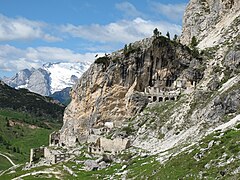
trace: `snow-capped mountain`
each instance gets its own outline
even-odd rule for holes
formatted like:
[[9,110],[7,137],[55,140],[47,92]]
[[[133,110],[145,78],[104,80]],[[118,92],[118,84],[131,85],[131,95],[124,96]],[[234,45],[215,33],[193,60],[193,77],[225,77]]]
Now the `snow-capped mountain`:
[[80,63],[50,63],[44,64],[41,68],[35,69],[36,68],[26,69],[22,70],[15,75],[14,77],[10,78],[3,78],[3,81],[10,86],[16,88],[16,89],[20,88],[24,88],[28,89],[33,92],[46,96],[49,96],[56,92],[60,91],[68,87],[71,87],[84,72],[89,68],[90,64],[91,63],[82,62],[78,62]]
[[89,68],[90,64],[88,63],[50,63],[43,65],[43,69],[50,73],[50,78],[51,94],[53,94],[55,92],[60,91],[65,88],[67,87],[71,87],[82,74]]

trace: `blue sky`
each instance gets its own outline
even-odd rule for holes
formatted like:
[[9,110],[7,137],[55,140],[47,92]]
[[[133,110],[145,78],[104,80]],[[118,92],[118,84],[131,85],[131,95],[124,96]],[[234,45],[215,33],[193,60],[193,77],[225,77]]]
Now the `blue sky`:
[[168,30],[172,35],[181,33],[182,15],[189,0],[131,0],[127,1],[117,0],[41,0],[0,0],[0,77],[5,76],[11,76],[18,71],[25,68],[35,67],[36,68],[47,62],[70,62],[89,61],[94,60],[94,54],[109,53],[123,47],[123,45],[152,35],[152,31],[156,26],[164,35]]

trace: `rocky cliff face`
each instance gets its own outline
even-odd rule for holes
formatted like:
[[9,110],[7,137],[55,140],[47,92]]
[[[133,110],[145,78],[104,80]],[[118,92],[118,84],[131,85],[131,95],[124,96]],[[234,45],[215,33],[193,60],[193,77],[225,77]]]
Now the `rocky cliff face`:
[[183,30],[181,40],[182,44],[189,44],[193,36],[194,36],[201,42],[199,47],[203,48],[208,47],[222,43],[227,40],[231,40],[238,35],[239,24],[240,6],[240,0],[191,0],[187,7],[184,15],[183,24]]
[[[151,107],[128,123],[132,130],[138,135],[132,136],[133,146],[150,151],[155,154],[179,146],[184,146],[184,143],[195,143],[204,136],[216,129],[225,130],[235,125],[240,121],[239,117],[240,109],[239,103],[240,103],[238,94],[240,78],[240,59],[239,52],[240,38],[239,34],[240,26],[240,6],[239,1],[222,1],[218,0],[210,1],[191,0],[187,8],[184,16],[183,33],[180,41],[185,44],[189,44],[194,35],[199,43],[197,47],[202,55],[204,67],[204,75],[193,92],[184,96],[177,102],[155,105]],[[168,158],[167,153],[163,153],[162,158]],[[181,152],[181,148],[176,151],[176,153]]]
[[[187,8],[184,18],[183,33],[181,40],[184,44],[189,44],[193,36],[196,36],[199,42],[198,48],[201,48],[201,55],[196,58],[193,57],[191,51],[188,47],[160,36],[147,39],[134,43],[123,49],[107,57],[98,59],[82,77],[72,90],[72,101],[65,111],[64,120],[64,124],[61,130],[61,143],[68,145],[73,145],[78,141],[85,141],[90,129],[103,127],[105,122],[113,122],[116,129],[120,129],[127,124],[129,129],[137,134],[137,136],[130,136],[134,146],[154,152],[160,152],[181,144],[188,139],[196,140],[204,135],[211,129],[213,129],[237,115],[239,111],[239,99],[237,93],[239,78],[239,1],[205,1],[191,0]],[[164,92],[175,90],[178,86],[178,82],[180,82],[180,87],[184,90],[197,82],[195,90],[182,97],[177,102],[148,105],[146,112],[139,114],[149,102],[145,92],[147,87],[157,88]],[[113,137],[124,132],[115,131]],[[137,118],[133,118],[134,114],[138,114]],[[130,135],[125,131],[126,136]]]
[[147,87],[153,87],[167,90],[174,89],[174,82],[179,79],[184,79],[186,83],[197,82],[202,76],[200,60],[192,57],[191,51],[188,47],[176,42],[170,40],[162,36],[146,39],[129,45],[125,50],[121,50],[108,56],[97,59],[74,87],[72,91],[72,101],[65,111],[64,120],[64,124],[61,130],[61,142],[67,145],[71,145],[75,143],[75,138],[83,142],[86,138],[90,128],[99,128],[103,126],[105,122],[113,122],[115,127],[121,127],[124,121],[143,109],[148,103],[148,99],[143,93]]

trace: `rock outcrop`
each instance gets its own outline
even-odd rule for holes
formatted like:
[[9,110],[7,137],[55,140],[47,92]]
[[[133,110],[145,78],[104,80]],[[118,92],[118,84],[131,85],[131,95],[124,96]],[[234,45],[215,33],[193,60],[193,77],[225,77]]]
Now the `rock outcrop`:
[[188,47],[176,42],[172,41],[167,38],[161,36],[147,39],[131,44],[123,50],[116,52],[111,55],[99,58],[91,66],[83,75],[77,84],[73,88],[71,93],[72,97],[72,101],[65,111],[64,120],[64,124],[61,130],[61,143],[65,145],[73,145],[78,141],[82,142],[86,140],[89,133],[90,128],[98,128],[103,126],[105,122],[113,122],[114,127],[121,127],[124,121],[143,109],[148,103],[148,99],[143,93],[146,87],[155,87],[167,91],[167,90],[176,89],[176,80],[182,82],[182,88],[186,88],[199,81],[202,76],[200,59],[192,58],[191,51]]
[[181,38],[181,43],[185,44],[189,44],[194,35],[200,43],[199,47],[204,48],[213,46],[224,42],[227,40],[231,40],[239,34],[239,26],[240,4],[240,0],[191,0],[187,7],[184,15],[183,24],[183,30]]
[[[239,2],[234,0],[228,1],[224,1],[211,0],[207,1],[191,0],[187,8],[184,18],[183,33],[181,37],[181,42],[185,44],[189,44],[193,36],[196,36],[199,43],[197,48],[201,49],[201,56],[196,55],[185,45],[170,40],[162,36],[149,38],[129,45],[122,50],[115,52],[108,56],[97,59],[87,72],[86,72],[72,90],[72,101],[65,111],[64,120],[64,124],[60,132],[60,142],[65,145],[71,146],[78,142],[85,142],[89,134],[91,128],[102,128],[106,122],[113,122],[115,128],[120,130],[126,122],[131,130],[136,132],[138,137],[132,136],[133,145],[148,150],[158,152],[168,149],[180,144],[189,138],[201,138],[207,130],[207,128],[214,128],[229,118],[231,113],[237,114],[239,110],[238,101],[236,93],[236,89],[231,89],[235,84],[239,82],[239,36],[238,32],[239,28]],[[154,94],[149,98],[150,92],[163,94],[167,91],[171,92],[179,88],[184,91],[192,87],[193,89],[189,95],[185,96],[174,106],[165,110],[159,110],[154,107],[152,111],[161,111],[157,113],[151,111],[146,117],[138,114],[148,104],[150,99],[155,102],[163,99],[159,94],[155,96]],[[135,124],[129,124],[126,120],[131,118],[136,114],[141,117],[134,120]],[[124,136],[129,136],[129,129],[127,129]],[[169,96],[164,96],[164,100],[172,98]],[[114,136],[117,136],[118,132],[114,132]],[[222,99],[224,95],[228,99]],[[173,97],[174,101],[179,97]],[[144,93],[150,89],[148,94]],[[212,93],[219,90],[219,93]],[[147,133],[148,137],[144,137]]]

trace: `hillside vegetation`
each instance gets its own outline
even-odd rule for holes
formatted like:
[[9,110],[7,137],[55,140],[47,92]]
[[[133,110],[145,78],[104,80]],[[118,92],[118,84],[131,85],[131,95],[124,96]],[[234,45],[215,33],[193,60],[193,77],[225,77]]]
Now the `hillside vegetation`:
[[[64,106],[56,102],[49,98],[41,96],[24,89],[16,90],[2,83],[0,85],[0,153],[4,154],[11,158],[15,164],[24,163],[29,160],[30,149],[35,147],[44,146],[48,145],[48,138],[49,134],[55,130],[60,128],[62,124],[62,118]],[[5,169],[11,166],[11,165],[4,157],[0,156],[0,171]]]
[[0,85],[0,108],[3,109],[11,109],[15,111],[24,112],[26,112],[33,115],[34,116],[61,121],[63,115],[64,105],[61,104],[51,98],[47,97],[44,97],[35,93],[33,93],[25,89],[21,89],[17,90],[8,86],[5,84],[1,82]]

